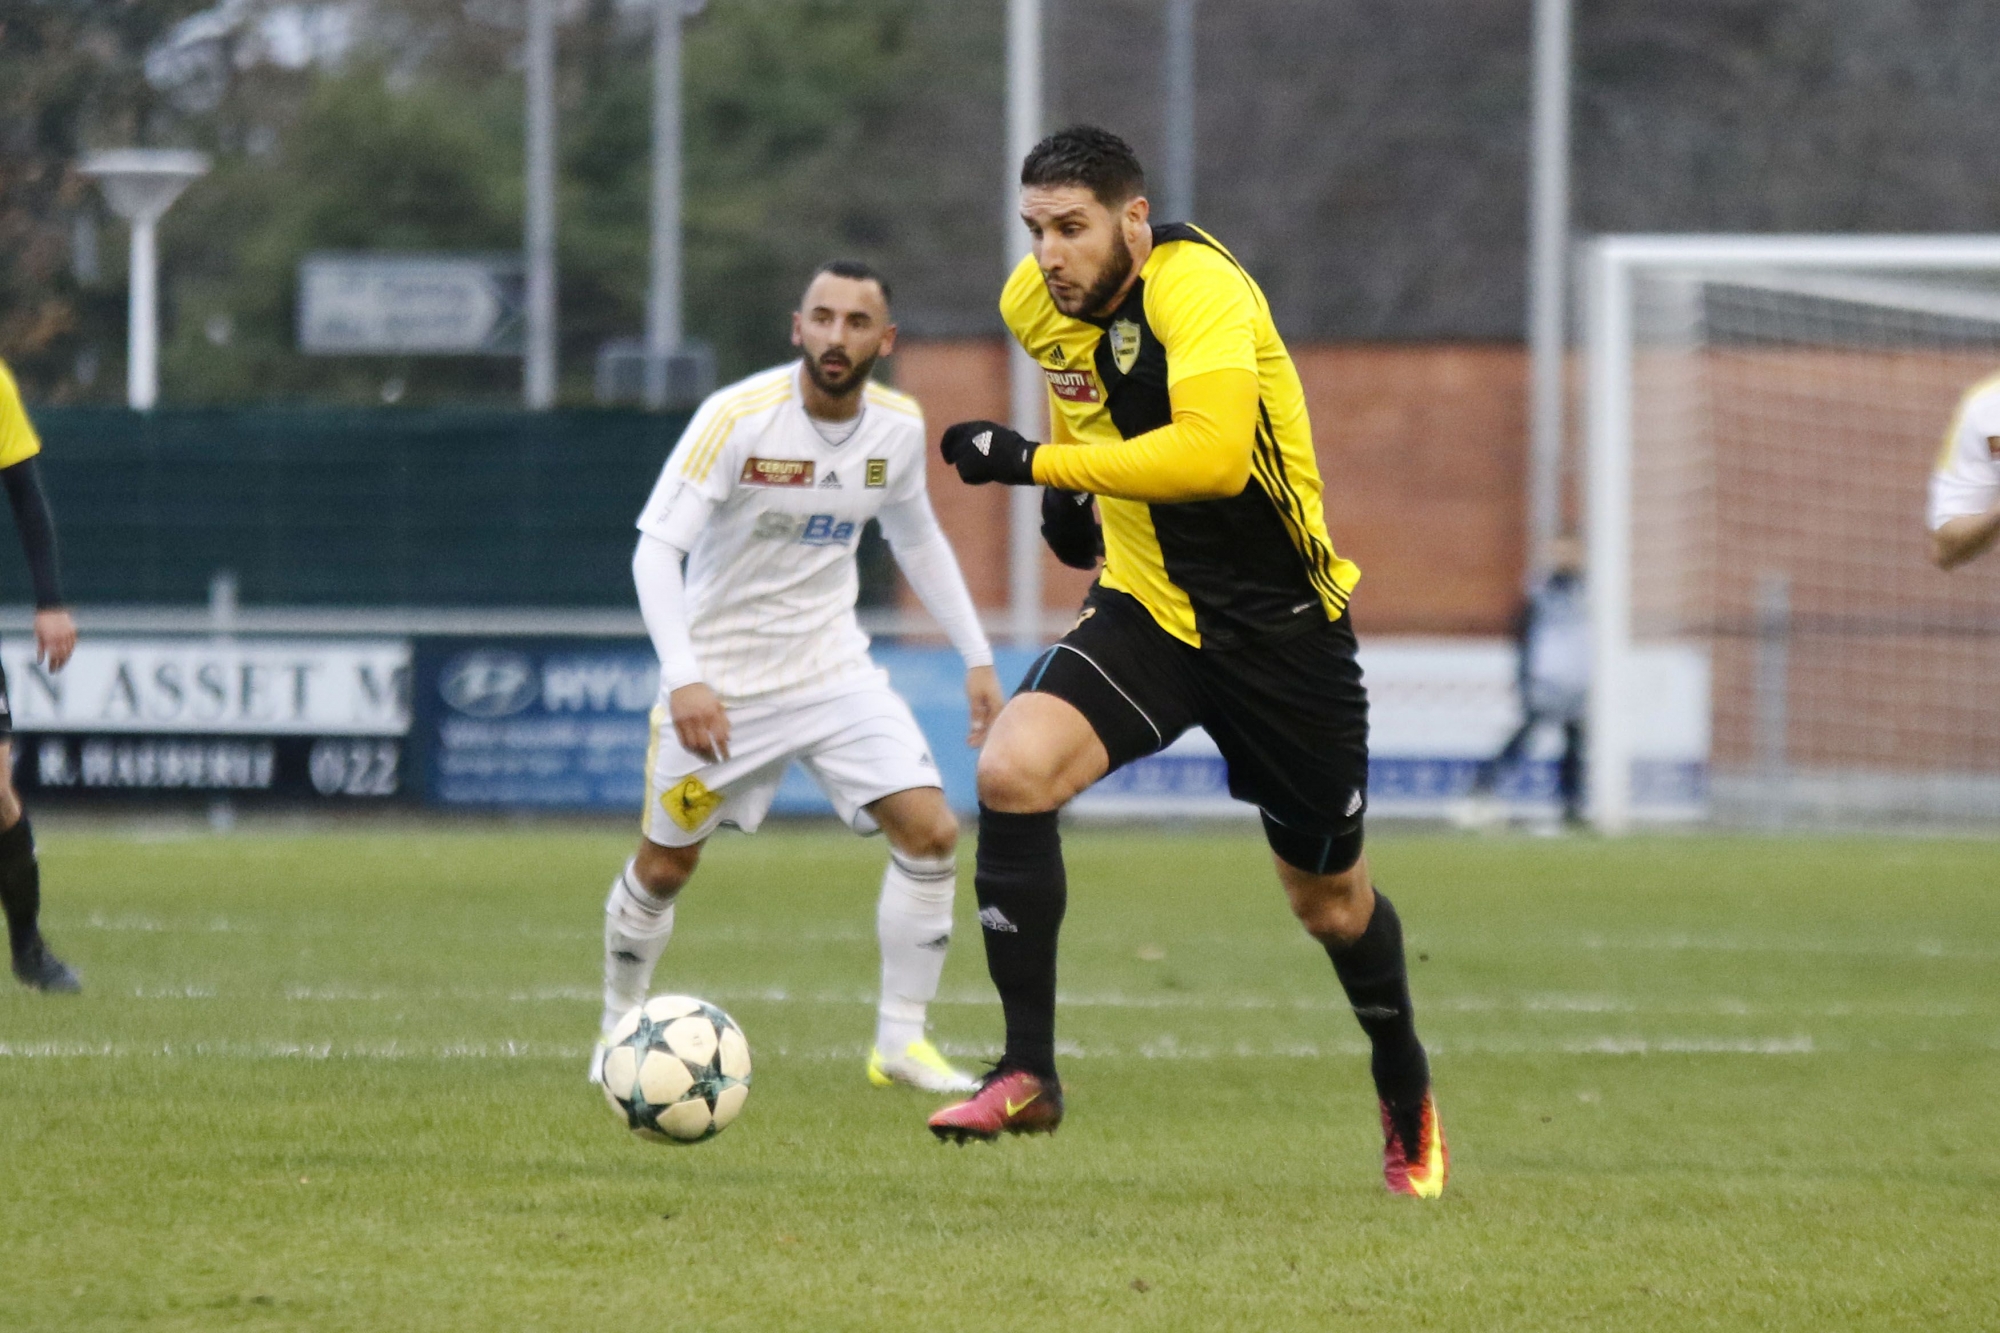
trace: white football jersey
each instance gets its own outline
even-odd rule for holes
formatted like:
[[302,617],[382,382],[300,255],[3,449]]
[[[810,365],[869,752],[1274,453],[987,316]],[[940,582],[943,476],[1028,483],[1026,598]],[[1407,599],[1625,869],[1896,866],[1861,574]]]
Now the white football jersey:
[[1982,515],[2000,498],[2000,374],[1976,384],[1961,401],[1938,458],[1929,484],[1928,525],[1934,531],[1949,519]]
[[860,421],[840,444],[829,443],[804,412],[797,361],[759,373],[715,393],[701,405],[669,459],[637,523],[639,530],[687,552],[687,615],[690,637],[706,683],[729,702],[782,693],[814,694],[841,688],[876,672],[853,610],[859,586],[855,554],[864,524],[879,517],[887,529],[900,518],[934,525],[925,484],[925,430],[920,408],[911,397],[872,382],[865,389]]

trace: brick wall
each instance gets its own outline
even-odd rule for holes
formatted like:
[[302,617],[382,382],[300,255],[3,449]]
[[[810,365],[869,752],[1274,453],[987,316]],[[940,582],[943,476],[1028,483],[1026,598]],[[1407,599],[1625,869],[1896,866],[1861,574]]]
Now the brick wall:
[[[1293,348],[1309,402],[1326,493],[1327,519],[1335,547],[1364,569],[1354,613],[1364,632],[1491,634],[1506,632],[1516,609],[1522,568],[1526,442],[1525,359],[1520,347],[1501,344],[1331,344]],[[894,357],[896,383],[923,402],[932,437],[930,492],[980,606],[999,607],[1007,602],[1007,499],[1002,487],[963,487],[935,455],[935,439],[947,424],[972,417],[1005,418],[1007,398],[1005,346],[999,339],[904,341]],[[1090,579],[1045,557],[1044,605],[1061,610],[1075,605]]]

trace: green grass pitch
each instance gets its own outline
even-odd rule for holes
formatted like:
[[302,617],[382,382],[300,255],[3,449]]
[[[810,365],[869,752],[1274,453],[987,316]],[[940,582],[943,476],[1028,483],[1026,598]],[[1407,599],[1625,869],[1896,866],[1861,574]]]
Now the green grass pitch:
[[[744,1117],[715,1142],[682,1150],[633,1141],[581,1076],[595,1020],[600,899],[631,838],[602,826],[389,826],[156,839],[50,820],[42,837],[50,935],[87,977],[83,998],[0,997],[0,1326],[11,1329],[570,1330],[1994,1329],[2000,1309],[2000,843],[1671,837],[1617,843],[1378,835],[1372,861],[1406,920],[1418,1005],[1456,1162],[1448,1197],[1432,1205],[1385,1195],[1364,1049],[1322,954],[1293,927],[1253,833],[1072,830],[1061,1011],[1070,1119],[1056,1137],[952,1149],[923,1130],[931,1099],[864,1083],[875,969],[872,906],[883,847],[819,827],[720,839],[687,897],[659,986],[713,998],[745,1025],[758,1064]],[[995,1048],[1000,1026],[973,926],[969,874],[935,1028],[947,1048],[969,1057]]]

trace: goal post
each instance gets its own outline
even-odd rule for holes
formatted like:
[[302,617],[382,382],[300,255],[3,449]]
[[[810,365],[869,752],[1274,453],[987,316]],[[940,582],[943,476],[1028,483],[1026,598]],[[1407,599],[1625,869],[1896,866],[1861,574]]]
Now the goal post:
[[1692,815],[1729,823],[1953,821],[2000,818],[2000,560],[1941,574],[1929,564],[1923,521],[1927,475],[1962,392],[2000,367],[2000,236],[1631,236],[1599,237],[1583,252],[1585,357],[1582,495],[1592,640],[1587,809],[1596,827],[1614,833],[1651,818]]

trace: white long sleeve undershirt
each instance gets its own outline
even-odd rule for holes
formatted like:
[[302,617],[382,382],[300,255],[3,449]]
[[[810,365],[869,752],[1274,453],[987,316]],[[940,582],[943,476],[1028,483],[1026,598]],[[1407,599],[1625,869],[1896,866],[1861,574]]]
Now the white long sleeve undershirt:
[[877,518],[899,568],[926,610],[935,619],[968,668],[993,665],[993,654],[952,549],[925,495],[920,493],[909,501],[883,507]]
[[[879,520],[899,567],[923,606],[935,619],[968,668],[993,665],[993,654],[950,545],[925,497],[881,509]],[[641,613],[661,665],[663,687],[669,692],[704,679],[692,642],[683,569],[686,552],[678,546],[643,532],[634,551],[632,567]],[[682,524],[695,538],[714,506],[691,502],[675,509],[690,511]]]
[[683,570],[684,551],[658,538],[642,533],[635,549],[632,566],[641,613],[661,665],[662,683],[668,692],[702,680],[702,672],[695,654],[689,628]]

